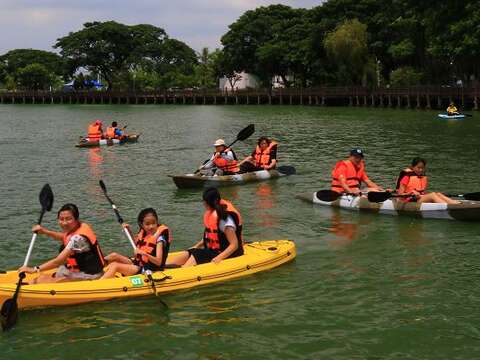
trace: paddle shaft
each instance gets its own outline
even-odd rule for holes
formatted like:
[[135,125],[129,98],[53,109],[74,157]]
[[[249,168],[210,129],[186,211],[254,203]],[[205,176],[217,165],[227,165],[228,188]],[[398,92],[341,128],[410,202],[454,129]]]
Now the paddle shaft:
[[[108,195],[104,186],[101,186],[104,194],[107,199],[111,205],[112,209],[113,209],[116,216],[118,222],[122,225],[124,222],[116,206],[112,200]],[[128,229],[122,226],[122,228],[130,243],[133,249],[135,250],[136,248],[135,242],[134,242]]]
[[[33,233],[31,241],[28,249],[27,254],[24,261],[23,266],[27,266],[32,252],[35,241],[36,241],[37,233]],[[44,213],[45,215],[46,209],[41,208],[43,209],[42,210],[38,220],[37,224],[40,225],[43,219]]]

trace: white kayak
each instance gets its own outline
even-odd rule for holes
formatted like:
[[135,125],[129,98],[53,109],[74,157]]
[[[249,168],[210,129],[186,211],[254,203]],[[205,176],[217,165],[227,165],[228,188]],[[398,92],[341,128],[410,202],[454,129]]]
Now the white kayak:
[[466,115],[464,114],[449,115],[447,114],[438,114],[438,117],[444,119],[462,119],[466,117]]
[[473,221],[480,221],[480,201],[461,200],[461,204],[455,204],[451,205],[444,203],[427,203],[405,202],[395,198],[386,200],[380,203],[368,201],[367,197],[363,196],[342,195],[333,201],[326,201],[318,198],[317,192],[298,195],[301,199],[315,204],[340,208],[358,211],[363,211],[381,214],[392,215],[404,215],[421,218],[448,219],[452,220]]

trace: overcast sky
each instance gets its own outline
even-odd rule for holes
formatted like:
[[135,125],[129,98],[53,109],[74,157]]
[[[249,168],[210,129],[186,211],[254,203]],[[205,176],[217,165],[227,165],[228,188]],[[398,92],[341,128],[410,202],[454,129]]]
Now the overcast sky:
[[83,28],[84,22],[114,20],[118,22],[130,25],[145,23],[163,28],[169,36],[184,42],[198,51],[203,47],[208,47],[212,50],[220,45],[220,37],[228,31],[228,26],[241,16],[245,11],[273,4],[282,4],[297,8],[311,8],[320,4],[322,0],[278,0],[274,1],[264,0],[0,0],[0,26],[2,33],[0,44],[0,55],[14,49],[29,48],[53,51],[52,47],[58,38]]

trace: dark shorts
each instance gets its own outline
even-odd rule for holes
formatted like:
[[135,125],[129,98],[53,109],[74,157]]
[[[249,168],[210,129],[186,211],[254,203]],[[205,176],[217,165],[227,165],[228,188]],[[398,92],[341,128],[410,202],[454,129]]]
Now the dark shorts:
[[211,260],[217,256],[220,252],[211,250],[212,249],[197,248],[199,249],[196,248],[192,249],[188,249],[189,255],[193,256],[194,257],[197,264],[201,264],[211,262]]

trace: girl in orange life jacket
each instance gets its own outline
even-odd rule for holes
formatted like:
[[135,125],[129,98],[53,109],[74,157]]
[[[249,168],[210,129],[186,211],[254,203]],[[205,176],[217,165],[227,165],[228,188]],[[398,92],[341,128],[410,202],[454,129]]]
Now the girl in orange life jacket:
[[61,251],[57,257],[38,266],[32,267],[21,267],[18,272],[37,273],[58,267],[57,271],[52,275],[41,275],[35,279],[35,283],[43,283],[80,280],[88,280],[97,279],[103,275],[104,259],[95,234],[89,225],[79,220],[79,212],[77,206],[73,204],[66,204],[59,209],[57,217],[62,232],[58,232],[46,229],[40,225],[34,225],[32,231],[40,234],[44,234],[62,243]]
[[[111,253],[105,258],[109,263],[105,273],[101,279],[114,277],[117,272],[127,276],[143,273],[147,270],[154,271],[163,270],[168,253],[171,240],[171,236],[168,227],[159,223],[157,212],[152,208],[147,208],[140,211],[138,218],[139,232],[136,237],[136,241],[135,258],[131,259],[117,253]],[[128,223],[121,225],[130,230]]]
[[332,171],[332,177],[331,190],[340,193],[357,194],[361,194],[360,187],[362,182],[366,183],[369,189],[377,191],[383,191],[383,188],[379,186],[369,179],[365,171],[365,164],[363,151],[357,148],[351,150],[349,158],[338,162],[337,163]]
[[274,169],[276,167],[277,161],[276,157],[278,144],[271,140],[266,137],[260,137],[257,143],[256,149],[253,151],[251,155],[242,160],[239,165],[242,173],[249,172]]
[[192,248],[182,252],[166,263],[169,265],[180,265],[186,267],[209,262],[218,263],[225,259],[243,255],[242,234],[242,221],[241,216],[237,209],[228,201],[221,199],[219,192],[216,188],[209,188],[204,191],[203,196],[204,205],[206,209],[204,216],[204,223],[205,227],[203,239],[197,243]]
[[397,181],[397,193],[401,195],[412,195],[412,197],[405,198],[404,201],[411,201],[421,203],[427,202],[434,203],[438,203],[457,204],[461,202],[453,200],[441,193],[437,192],[426,193],[426,189],[428,185],[428,180],[425,174],[426,161],[424,159],[417,157],[412,160],[411,167],[402,170]]

